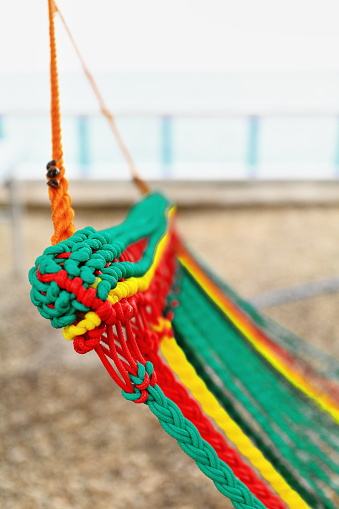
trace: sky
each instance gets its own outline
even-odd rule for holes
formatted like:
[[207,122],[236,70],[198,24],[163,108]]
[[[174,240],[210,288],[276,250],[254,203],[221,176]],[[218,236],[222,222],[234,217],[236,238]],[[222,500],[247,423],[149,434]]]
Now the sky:
[[[162,0],[59,0],[58,4],[66,19],[89,67],[94,71],[132,71],[136,72],[159,71],[203,71],[210,72],[255,71],[339,71],[339,32],[338,28],[339,0],[172,0],[166,2]],[[48,45],[47,0],[13,0],[0,3],[0,72],[13,71],[45,71],[48,67]],[[61,24],[57,23],[58,48],[61,71],[78,71],[79,64]]]

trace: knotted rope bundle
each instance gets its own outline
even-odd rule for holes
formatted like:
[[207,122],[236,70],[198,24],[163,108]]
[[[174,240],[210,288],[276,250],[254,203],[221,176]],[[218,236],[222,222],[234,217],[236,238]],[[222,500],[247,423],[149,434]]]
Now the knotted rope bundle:
[[[162,195],[155,193],[150,195],[134,207],[124,223],[114,228],[99,232],[89,227],[77,232],[70,238],[46,249],[43,255],[38,258],[29,275],[32,285],[31,298],[43,316],[49,319],[54,327],[64,327],[64,334],[67,339],[73,339],[74,349],[81,354],[94,349],[112,378],[123,389],[125,397],[138,403],[147,402],[150,397],[150,387],[154,387],[157,378],[164,393],[180,407],[185,416],[196,425],[203,438],[214,446],[221,462],[226,461],[230,463],[235,474],[262,500],[268,508],[281,509],[285,506],[243,461],[239,455],[214,428],[195,402],[170,372],[159,356],[159,345],[165,335],[173,335],[170,324],[164,327],[164,316],[171,319],[169,296],[173,290],[178,266],[175,246],[178,241],[174,227],[174,209]],[[140,370],[155,365],[161,379],[154,372],[149,380],[140,381]],[[203,467],[217,483],[224,474],[213,474],[210,467]],[[242,500],[238,493],[234,499],[239,503],[248,503],[248,495]],[[221,491],[229,494],[224,485],[226,480],[221,481]],[[187,423],[183,415],[180,424]],[[198,459],[196,451],[192,458]]]

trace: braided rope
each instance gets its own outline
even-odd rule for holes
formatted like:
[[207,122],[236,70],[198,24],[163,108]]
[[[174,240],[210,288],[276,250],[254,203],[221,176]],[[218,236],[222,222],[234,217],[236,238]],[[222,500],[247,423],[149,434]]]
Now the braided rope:
[[[251,508],[262,509],[266,507],[257,499],[253,496],[246,486],[235,477],[231,469],[222,461],[218,457],[215,451],[206,441],[202,439],[197,429],[190,421],[185,418],[177,405],[164,395],[160,387],[156,384],[152,386],[151,380],[153,372],[153,365],[149,362],[144,366],[138,362],[138,371],[137,375],[130,374],[130,379],[134,388],[133,394],[122,390],[122,394],[128,401],[139,401],[142,396],[142,391],[138,386],[147,391],[148,396],[145,402],[152,412],[158,419],[160,424],[169,435],[176,439],[179,445],[186,454],[194,460],[202,472],[213,481],[218,490],[232,501],[233,505],[236,509],[247,509]],[[145,388],[145,383],[149,380],[149,385]]]
[[50,112],[51,120],[52,148],[52,160],[48,167],[52,164],[52,173],[48,172],[49,196],[51,204],[52,218],[54,229],[54,233],[51,239],[52,246],[63,240],[73,235],[75,228],[73,222],[74,212],[71,206],[71,198],[68,192],[68,182],[65,176],[65,169],[63,165],[63,155],[61,129],[61,119],[58,78],[57,57],[55,34],[54,19],[56,8],[53,0],[48,0],[49,24],[50,48],[50,76],[51,98],[51,108]]

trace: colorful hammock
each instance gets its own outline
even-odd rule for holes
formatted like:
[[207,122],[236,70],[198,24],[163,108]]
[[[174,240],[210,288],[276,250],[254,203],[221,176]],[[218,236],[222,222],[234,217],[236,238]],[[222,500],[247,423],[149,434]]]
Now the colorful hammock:
[[56,8],[53,0],[49,0],[50,11],[53,157],[47,172],[55,231],[52,243],[37,260],[29,275],[32,286],[31,297],[42,316],[49,319],[53,327],[62,328],[65,338],[73,341],[75,351],[82,354],[94,349],[113,380],[121,387],[123,396],[128,400],[148,405],[164,428],[224,495],[231,500],[235,508],[317,508],[336,509],[339,499],[339,390],[337,379],[339,363],[314,349],[258,312],[221,281],[188,250],[177,233],[175,225],[176,208],[160,192],[149,192],[130,211],[125,221],[119,225],[99,232],[89,227],[74,233],[73,217],[62,158],[53,19]]

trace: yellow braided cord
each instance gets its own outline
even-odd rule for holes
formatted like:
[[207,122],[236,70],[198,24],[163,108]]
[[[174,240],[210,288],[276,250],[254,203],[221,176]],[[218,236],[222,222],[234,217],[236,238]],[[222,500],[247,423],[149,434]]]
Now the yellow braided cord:
[[[157,246],[153,262],[151,266],[144,276],[138,278],[132,277],[125,281],[119,282],[115,288],[110,291],[107,299],[110,303],[115,304],[124,298],[130,297],[134,295],[138,292],[142,292],[147,291],[149,287],[155,272],[160,262],[169,241],[169,233],[167,232],[160,240]],[[80,321],[77,325],[69,325],[63,328],[63,336],[68,340],[72,340],[76,337],[85,334],[88,330],[92,330],[101,324],[101,320],[95,312],[91,311],[86,313],[84,319]],[[169,219],[170,219],[175,210],[174,206],[169,212]],[[95,288],[101,280],[99,279],[91,286]]]
[[[233,421],[227,413],[220,405],[215,397],[208,389],[205,383],[197,374],[194,368],[188,361],[184,353],[173,338],[164,337],[161,343],[161,351],[171,368],[179,377],[181,381],[191,392],[195,398],[201,405],[206,414],[215,421],[224,432],[231,442],[235,444],[238,449],[260,472],[262,476],[266,479],[281,498],[291,509],[310,509],[303,499],[291,488],[283,478],[243,432],[239,426]],[[156,331],[162,328],[171,326],[165,319],[156,327]]]
[[92,330],[97,327],[101,324],[101,320],[97,314],[97,313],[90,311],[85,314],[85,318],[76,325],[69,325],[65,327],[62,332],[64,337],[68,340],[72,340],[76,337],[85,334],[87,331]]
[[339,424],[339,412],[338,407],[331,397],[306,380],[298,373],[294,370],[282,359],[277,356],[274,352],[270,350],[256,338],[253,335],[251,330],[247,327],[246,323],[243,324],[227,306],[227,303],[223,301],[213,289],[213,285],[205,274],[198,274],[191,266],[189,261],[183,255],[178,258],[182,264],[199,284],[210,298],[227,317],[265,359],[293,385],[305,394],[324,410],[330,414],[335,421]]

